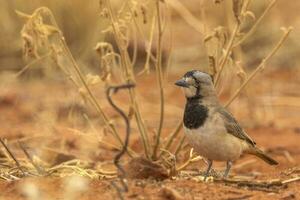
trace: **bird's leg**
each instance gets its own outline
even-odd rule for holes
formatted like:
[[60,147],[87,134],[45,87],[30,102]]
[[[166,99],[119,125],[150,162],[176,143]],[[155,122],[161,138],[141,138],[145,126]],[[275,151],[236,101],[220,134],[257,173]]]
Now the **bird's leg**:
[[232,162],[231,161],[227,161],[226,165],[226,169],[224,173],[224,178],[227,178],[231,167],[232,166]]
[[207,162],[208,166],[204,176],[204,180],[205,182],[207,178],[212,167],[213,162],[211,160],[207,160]]

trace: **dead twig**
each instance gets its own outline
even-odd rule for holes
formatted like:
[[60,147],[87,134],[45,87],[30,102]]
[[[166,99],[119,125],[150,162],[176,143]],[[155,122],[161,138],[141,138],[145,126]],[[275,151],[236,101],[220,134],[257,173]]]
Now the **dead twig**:
[[46,172],[46,171],[34,162],[32,157],[27,150],[27,149],[23,143],[24,142],[18,141],[18,143],[20,147],[30,162],[32,164],[39,174],[44,175],[48,174]]
[[181,2],[182,1],[176,0],[167,0],[167,3],[186,21],[189,26],[190,26],[195,30],[201,34],[204,35],[205,27],[204,23],[203,23],[196,18]]
[[292,30],[294,28],[290,27],[288,29],[284,30],[284,34],[283,35],[280,39],[278,43],[276,45],[267,56],[263,59],[259,65],[248,77],[240,87],[232,96],[227,102],[224,107],[228,107],[233,101],[241,92],[255,76],[256,74],[264,69],[267,61],[274,56],[274,54],[278,51],[285,41]]
[[[129,56],[127,49],[127,47],[122,40],[122,35],[118,21],[118,20],[115,15],[112,8],[110,0],[106,0],[105,2],[107,9],[108,15],[111,22],[111,26],[115,41],[120,52],[120,58],[124,78],[129,82],[135,82],[134,78],[133,67],[131,64]],[[134,115],[136,120],[143,144],[145,152],[146,157],[150,159],[150,145],[147,130],[141,114],[139,105],[136,99],[136,94],[134,89],[133,88],[129,88],[129,93],[131,102],[134,109],[135,110]]]
[[22,168],[22,167],[17,159],[12,152],[1,138],[0,137],[0,142],[5,149],[9,155],[14,161],[17,167],[22,173],[25,177],[25,173],[26,174]]
[[295,159],[291,156],[290,152],[286,150],[284,150],[283,153],[287,160],[291,163],[295,163]]
[[277,0],[273,0],[267,7],[261,15],[253,25],[249,31],[238,41],[233,46],[233,48],[239,45],[245,41],[245,40],[249,38],[249,37],[256,29],[260,23],[263,19],[268,13],[275,4]]
[[110,86],[106,91],[107,99],[110,104],[121,116],[124,120],[126,125],[126,132],[125,139],[123,147],[119,153],[115,156],[114,161],[115,166],[118,168],[119,172],[119,178],[123,189],[120,189],[115,182],[112,181],[112,184],[116,189],[120,198],[120,199],[124,199],[122,195],[122,192],[126,192],[128,191],[128,187],[126,182],[125,177],[126,174],[123,168],[119,163],[120,160],[127,150],[128,145],[129,141],[130,131],[130,122],[126,114],[115,104],[111,98],[111,93],[116,93],[121,89],[129,89],[136,86],[133,84],[123,84],[125,85],[114,86]]
[[160,1],[158,0],[156,2],[156,5],[157,18],[158,32],[157,51],[156,67],[157,81],[159,86],[160,100],[160,114],[159,125],[157,131],[155,143],[153,150],[152,158],[155,160],[156,158],[157,160],[157,152],[160,144],[161,134],[164,122],[164,92],[163,83],[162,64],[162,41],[163,33],[160,10]]
[[219,83],[221,75],[224,69],[225,65],[227,61],[233,46],[234,40],[239,31],[240,27],[240,23],[238,22],[237,21],[233,31],[227,46],[225,52],[225,54],[220,63],[218,67],[218,71],[214,80],[216,81],[214,83],[216,87],[218,83]]
[[245,187],[250,190],[255,190],[267,192],[278,192],[279,189],[286,187],[286,185],[293,182],[300,181],[300,176],[298,176],[293,178],[285,180],[276,179],[268,181],[258,181],[234,179],[221,179],[215,178],[214,181],[217,182],[225,183],[231,185],[239,187]]
[[190,151],[188,160],[180,166],[177,168],[176,167],[176,171],[180,171],[184,169],[190,164],[194,162],[196,162],[202,159],[202,158],[201,156],[197,156],[193,157],[193,147]]
[[182,137],[177,146],[174,154],[177,158],[178,153],[181,151],[181,150],[183,146],[185,140],[185,136],[182,136]]
[[[182,128],[183,126],[183,121],[181,120],[179,124],[178,122],[178,124],[174,131],[172,132],[165,145],[162,149],[169,150],[169,149],[171,146],[174,140],[175,139]],[[163,152],[162,150],[159,156],[160,157],[162,156]]]
[[[103,120],[105,124],[110,130],[113,135],[120,144],[120,146],[123,146],[122,141],[113,124],[111,124],[109,119],[106,114],[103,110],[89,86],[85,77],[67,45],[63,34],[60,30],[55,18],[53,14],[49,8],[45,7],[40,7],[35,10],[32,15],[28,15],[24,13],[17,11],[18,14],[28,20],[27,21],[24,26],[22,32],[23,40],[25,36],[34,32],[41,34],[42,35],[37,35],[37,41],[34,41],[32,45],[34,45],[34,50],[37,51],[38,47],[40,47],[35,44],[40,42],[38,39],[41,38],[50,46],[55,44],[48,40],[49,32],[53,34],[58,34],[58,42],[57,46],[61,49],[61,55],[64,55],[70,62],[75,72],[71,74],[69,69],[58,64],[58,54],[53,51],[50,56],[53,57],[55,62],[62,70],[67,77],[75,84],[78,89],[83,91],[87,94],[86,96],[91,105],[95,107],[96,111]],[[38,19],[42,19],[45,17],[49,17],[50,24],[44,24],[42,20],[36,20]],[[39,22],[39,28],[35,27],[32,27],[31,23],[36,23]],[[130,156],[133,156],[134,152],[130,151],[127,151]],[[27,54],[31,52],[27,49],[25,49]],[[33,53],[37,54],[37,52]],[[39,33],[41,32],[44,34]]]
[[273,192],[278,193],[278,190],[284,187],[284,185],[281,180],[264,181],[255,181],[245,180],[227,179],[221,179],[215,178],[214,181],[217,182],[225,183],[234,186],[239,187],[246,188],[250,190],[254,190],[268,192]]
[[300,176],[293,178],[282,181],[282,185],[283,183],[284,185],[290,183],[298,181],[300,181]]
[[228,200],[239,200],[250,199],[248,198],[253,197],[253,195],[247,194],[248,195],[244,195],[237,197],[232,197],[226,199]]

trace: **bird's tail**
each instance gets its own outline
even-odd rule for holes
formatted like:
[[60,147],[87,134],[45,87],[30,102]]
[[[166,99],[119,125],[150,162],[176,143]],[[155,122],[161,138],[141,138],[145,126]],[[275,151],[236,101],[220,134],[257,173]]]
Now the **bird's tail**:
[[267,155],[261,150],[256,147],[252,148],[251,149],[249,152],[249,154],[250,154],[254,155],[258,157],[270,165],[278,165],[279,163],[275,160]]

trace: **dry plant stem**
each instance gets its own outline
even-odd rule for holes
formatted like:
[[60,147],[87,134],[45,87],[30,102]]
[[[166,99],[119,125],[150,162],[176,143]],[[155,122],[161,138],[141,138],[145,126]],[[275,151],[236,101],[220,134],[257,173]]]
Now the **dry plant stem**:
[[[65,75],[65,76],[69,77],[69,78],[72,82],[77,88],[81,88],[80,87],[76,81],[70,74],[67,70],[65,70],[57,61],[56,63],[63,72]],[[111,149],[115,149],[120,150],[122,147],[117,146],[111,143],[110,143],[103,141],[99,140],[99,143],[105,146],[110,148]],[[131,156],[131,157],[136,155],[136,151],[135,153],[132,149],[128,148],[129,156]],[[88,98],[89,103],[92,105],[93,105],[93,102],[91,98]],[[91,124],[89,125],[95,130],[94,126]],[[88,118],[86,115],[85,118]],[[90,121],[89,123],[91,123]]]
[[285,32],[279,41],[276,45],[267,56],[263,59],[259,65],[248,77],[240,87],[232,96],[227,102],[225,105],[225,107],[228,107],[233,101],[240,93],[250,81],[254,78],[256,74],[265,68],[266,63],[280,48],[284,42],[285,41],[292,30],[292,29],[290,26]]
[[[277,179],[269,181],[250,181],[246,180],[230,179],[215,179],[216,182],[223,182],[231,184],[237,184],[238,186],[242,186],[253,187],[257,189],[260,188],[266,188],[277,187],[281,187],[288,184],[293,182],[300,181],[300,176],[289,179],[283,180],[277,180]],[[259,188],[256,188],[257,187]]]
[[189,165],[193,162],[193,161],[194,160],[189,158],[187,161],[177,168],[176,167],[176,171],[180,171],[183,170]]
[[[147,42],[147,39],[145,35],[142,30],[142,29],[138,23],[135,17],[132,18],[136,27],[136,31],[137,30],[139,34],[142,38],[143,41]],[[147,52],[149,51],[146,51],[147,54],[150,54],[146,56],[148,57],[149,55],[149,59],[150,59],[154,62],[156,62],[156,60],[154,56],[151,51]],[[128,6],[128,8],[133,16],[134,16],[134,12],[130,6]],[[150,41],[149,39],[150,47],[150,51],[151,49],[152,40]],[[157,16],[153,15],[153,19],[152,20]],[[153,35],[153,33],[149,33],[152,35]],[[143,71],[139,73],[141,73],[145,70],[141,70]],[[153,27],[152,31],[155,28]],[[155,25],[151,25],[153,26],[154,26]],[[153,24],[153,20],[152,23]],[[151,36],[150,37],[151,39]]]
[[28,151],[26,149],[25,145],[20,141],[18,141],[18,143],[20,147],[21,148],[28,159],[37,171],[39,174],[44,175],[46,174],[46,171],[35,163],[32,158]]
[[185,140],[185,136],[183,136],[180,141],[177,147],[176,148],[175,153],[174,154],[176,158],[178,154],[181,150]]
[[[75,80],[74,76],[71,75],[70,71],[66,68],[65,68],[60,64],[56,58],[53,59],[55,63],[67,78],[79,89],[80,88],[80,84]],[[90,102],[91,104],[93,103],[91,102]]]
[[131,26],[134,28],[132,28],[134,37],[133,40],[134,46],[132,60],[131,65],[134,66],[136,62],[138,54],[137,56],[137,52],[138,49],[137,44],[138,46],[137,32],[134,30],[135,26]]
[[[113,30],[114,35],[118,48],[120,52],[122,68],[127,82],[129,83],[130,81],[135,82],[134,79],[132,70],[132,66],[130,65],[129,56],[127,51],[126,46],[122,45],[121,43],[121,39],[120,32],[118,28],[117,21],[114,16],[113,11],[111,7],[110,0],[106,0],[106,4],[108,8],[108,11],[110,18]],[[135,112],[134,111],[135,119],[136,119],[139,130],[144,148],[145,154],[147,158],[150,158],[149,151],[149,141],[147,131],[144,124],[138,104],[137,104],[135,91],[132,87],[129,90],[130,99],[133,105]]]
[[168,21],[169,27],[168,29],[169,35],[166,37],[169,38],[169,44],[167,48],[167,51],[169,55],[167,60],[165,69],[164,78],[166,80],[168,80],[170,67],[172,63],[173,51],[173,33],[174,32],[172,24],[172,12],[168,5],[169,4],[166,4],[167,10],[167,17],[166,17]]
[[229,55],[231,51],[233,46],[234,40],[240,28],[240,23],[238,22],[236,22],[233,32],[230,38],[229,42],[225,51],[225,54],[221,61],[221,62],[218,68],[218,71],[214,80],[215,80],[215,85],[216,87],[219,82],[220,78],[223,71]]
[[156,3],[156,7],[158,22],[158,33],[157,52],[157,56],[156,69],[157,79],[159,87],[160,97],[160,116],[158,129],[156,135],[156,139],[155,144],[153,150],[152,158],[155,159],[157,158],[157,153],[160,142],[161,135],[164,119],[164,92],[163,85],[162,64],[162,58],[161,60],[162,54],[162,40],[163,32],[162,28],[161,19],[159,0],[157,0]]
[[[115,137],[122,146],[123,146],[123,143],[113,124],[110,123],[108,118],[103,111],[95,97],[92,92],[88,86],[82,73],[73,56],[70,51],[62,34],[61,32],[60,34],[60,40],[62,47],[63,47],[66,54],[69,58],[70,59],[75,70],[78,76],[84,87],[88,93],[90,97],[92,104],[93,105],[94,105],[97,111],[104,121],[105,125],[110,128],[110,129]],[[55,25],[56,28],[58,28],[57,22],[56,21],[52,13],[49,9],[45,7],[41,7],[40,10],[43,10],[47,13],[50,18],[52,24]],[[128,152],[130,156],[132,156],[132,152],[131,154],[129,150]]]
[[96,107],[97,111],[104,120],[105,124],[109,127],[110,127],[113,133],[120,143],[122,145],[123,145],[122,141],[114,126],[110,123],[108,118],[103,111],[99,104],[94,95],[88,86],[82,73],[80,69],[66,44],[64,37],[61,37],[61,41],[63,45],[64,49],[67,54],[68,57],[70,58],[75,70],[77,73],[84,87],[88,93],[94,106]]
[[290,179],[282,181],[282,184],[287,184],[293,182],[300,181],[300,176]]
[[244,180],[240,180],[225,178],[227,179],[222,178],[222,179],[215,178],[214,181],[217,182],[227,183],[227,184],[235,186],[239,188],[241,187],[245,187],[250,190],[255,190],[267,192],[275,192],[277,193],[279,189],[283,187],[284,185],[281,180],[274,180],[266,182],[267,181],[260,181]]
[[268,13],[275,4],[278,1],[276,0],[272,0],[274,1],[270,2],[266,9],[264,11],[254,24],[248,32],[238,41],[233,45],[233,48],[239,45],[249,38],[250,35],[253,34],[253,33],[256,29],[263,19]]
[[14,161],[16,164],[18,168],[22,173],[24,176],[25,174],[25,173],[21,166],[19,162],[13,154],[8,147],[0,137],[0,142],[5,149],[9,155]]
[[189,159],[187,161],[177,168],[176,167],[176,171],[180,171],[184,169],[190,164],[199,160],[203,158],[200,156],[199,156],[192,158],[193,157],[189,157]]
[[111,184],[116,190],[119,198],[120,200],[124,200],[125,199],[123,195],[123,192],[117,185],[113,180],[111,183]]
[[178,12],[187,23],[189,25],[193,28],[198,32],[204,35],[204,27],[205,27],[203,23],[196,18],[187,8],[182,5],[181,1],[177,0],[167,0],[167,2],[172,8]]
[[[183,121],[180,121],[173,132],[168,139],[165,146],[164,145],[163,149],[169,150],[169,149],[174,141],[174,140],[178,135],[178,134],[182,128],[183,126]],[[162,156],[163,152],[161,152],[159,156],[160,157]]]
[[284,149],[283,154],[290,163],[295,163],[295,159],[293,158],[289,152],[290,151],[285,150]]
[[[119,150],[122,149],[122,145],[121,147],[104,141],[99,140],[99,142],[100,144],[110,148],[111,149],[115,149]],[[70,78],[69,79],[74,83],[75,87],[76,85],[79,89],[80,87],[75,80],[70,74],[69,72],[65,71],[63,67],[61,67],[59,63],[56,63],[61,69],[66,76]],[[128,148],[129,157],[130,156],[132,157],[136,155],[136,151],[135,153],[131,148]],[[88,98],[89,103],[93,105],[93,103],[91,98]],[[94,127],[89,120],[90,125],[95,131],[96,132],[95,128]],[[88,118],[86,115],[85,118]],[[112,123],[111,125],[113,126]],[[113,128],[115,128],[114,126]]]
[[[120,173],[119,177],[120,179],[120,181],[123,187],[123,191],[127,192],[128,191],[128,187],[126,183],[125,178],[126,173],[123,168],[119,163],[119,161],[124,154],[127,150],[128,145],[129,141],[130,131],[130,122],[127,116],[112,100],[110,96],[112,91],[113,92],[115,93],[119,91],[117,90],[123,89],[127,89],[131,88],[135,86],[134,84],[124,84],[126,85],[112,86],[108,88],[106,93],[108,101],[113,108],[121,115],[125,122],[126,126],[126,133],[125,138],[124,145],[121,151],[115,156],[114,161],[115,166],[117,167]],[[118,186],[112,182],[112,183],[117,190],[120,191],[119,190]],[[120,197],[120,192],[118,192]]]
[[48,53],[36,59],[25,66],[14,76],[19,77],[21,75],[28,69],[32,66],[36,64],[46,58],[50,56],[50,53]]
[[[151,53],[152,55],[151,50],[153,39],[154,33],[156,21],[156,15],[153,15],[152,20],[151,27],[150,38],[148,44],[148,46],[146,46],[146,52],[147,54],[145,63],[144,68],[139,74],[141,74],[145,72],[148,73],[150,72],[150,66],[149,66],[151,55]],[[156,59],[153,60],[156,62]]]
[[[122,146],[124,145],[116,129],[113,124],[111,124],[108,118],[103,111],[99,104],[94,95],[88,86],[79,67],[76,62],[69,49],[63,37],[61,37],[61,41],[63,45],[64,49],[71,60],[76,71],[84,87],[88,93],[90,97],[92,105],[94,105],[97,111],[104,121],[104,122],[110,129],[115,137]],[[130,156],[132,156],[132,152],[131,154],[129,150],[128,152]]]

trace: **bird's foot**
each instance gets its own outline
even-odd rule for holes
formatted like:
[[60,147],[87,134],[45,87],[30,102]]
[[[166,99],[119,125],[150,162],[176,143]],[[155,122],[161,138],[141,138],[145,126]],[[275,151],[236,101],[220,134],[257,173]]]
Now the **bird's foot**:
[[223,179],[227,179],[229,174],[230,168],[231,170],[232,162],[231,161],[227,161],[226,165],[226,169],[223,176]]

